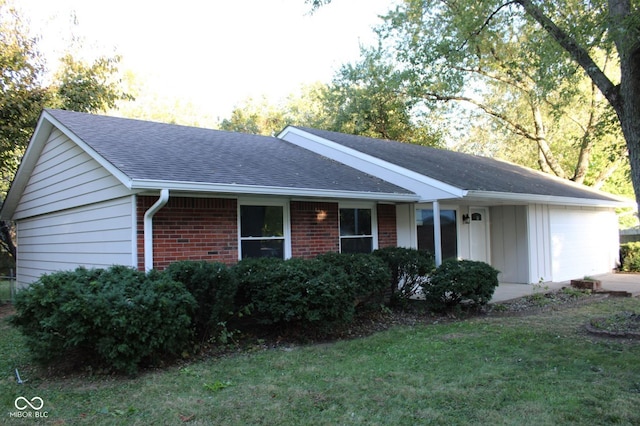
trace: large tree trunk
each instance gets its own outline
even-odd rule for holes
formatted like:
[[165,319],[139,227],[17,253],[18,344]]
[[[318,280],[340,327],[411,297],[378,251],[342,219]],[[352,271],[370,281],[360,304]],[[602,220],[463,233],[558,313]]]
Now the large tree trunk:
[[632,11],[630,0],[609,0],[610,31],[614,39],[620,59],[621,82],[619,86],[614,85],[588,54],[589,53],[539,9],[532,0],[513,0],[523,7],[527,14],[537,21],[580,66],[587,74],[602,93],[617,113],[629,153],[631,176],[637,203],[640,211],[640,40],[636,39],[639,31],[637,20],[630,19]]
[[[631,170],[631,176],[638,206],[640,212],[640,41],[637,36],[640,31],[640,26],[637,21],[633,24],[629,18],[632,12],[630,0],[609,0],[609,11],[612,23],[612,31],[620,59],[621,82],[619,89],[620,106],[616,109],[629,153],[629,158]],[[628,27],[636,24],[636,28]]]

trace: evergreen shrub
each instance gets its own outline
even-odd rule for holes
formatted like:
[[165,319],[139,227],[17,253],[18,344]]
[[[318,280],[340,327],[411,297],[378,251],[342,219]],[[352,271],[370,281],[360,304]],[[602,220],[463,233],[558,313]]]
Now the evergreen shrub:
[[248,259],[240,261],[235,267],[239,288],[239,300],[248,307],[254,320],[262,324],[268,324],[290,328],[297,328],[312,332],[325,332],[335,326],[351,321],[354,311],[354,287],[343,270],[329,266],[320,260],[292,258],[285,261],[266,259]]
[[390,286],[389,288],[390,300],[392,304],[404,303],[416,295],[420,288],[421,284],[432,271],[435,267],[435,261],[433,255],[428,252],[420,250],[398,247],[389,247],[376,250],[372,254],[381,258],[387,265],[391,273]]
[[165,274],[153,271],[148,274],[123,266],[114,266],[107,269],[86,269],[81,267],[73,271],[64,271],[43,275],[39,280],[17,294],[15,303],[16,313],[12,321],[26,337],[27,344],[37,361],[48,363],[68,358],[81,360],[83,366],[109,369],[132,374],[143,364],[154,363],[168,356],[177,356],[190,347],[193,336],[191,322],[196,303],[194,299],[182,284],[172,280]]
[[429,279],[422,283],[422,290],[429,309],[438,312],[443,312],[464,306],[469,307],[477,307],[487,304],[491,299],[498,284],[498,271],[488,264],[483,262],[467,260],[452,260],[445,261],[430,275]]
[[357,311],[362,311],[379,308],[383,305],[385,296],[391,277],[391,273],[385,262],[378,256],[372,254],[358,253],[352,254],[331,252],[317,256],[317,259],[328,265],[329,268],[338,268],[342,270],[347,274],[348,278],[354,287],[355,295],[354,303]]
[[630,243],[621,244],[620,249],[620,261],[621,265],[620,269],[625,272],[640,272],[640,242],[628,242]]
[[195,299],[197,304],[193,317],[193,324],[195,328],[196,338],[202,341],[207,339],[230,318],[235,309],[235,297],[237,289],[237,284],[234,274],[225,264],[217,262],[195,261],[179,261],[169,265],[164,271],[172,280],[182,283]]

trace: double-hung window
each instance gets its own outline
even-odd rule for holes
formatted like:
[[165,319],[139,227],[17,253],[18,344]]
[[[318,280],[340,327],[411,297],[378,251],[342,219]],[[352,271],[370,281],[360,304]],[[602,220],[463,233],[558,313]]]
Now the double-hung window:
[[340,208],[340,212],[339,216],[340,222],[340,249],[342,253],[370,253],[376,248],[375,227],[375,219],[374,210],[369,207],[350,207],[346,206]]
[[288,212],[285,204],[240,204],[239,211],[240,245],[240,258],[272,257],[283,258],[288,257],[287,226],[288,228]]

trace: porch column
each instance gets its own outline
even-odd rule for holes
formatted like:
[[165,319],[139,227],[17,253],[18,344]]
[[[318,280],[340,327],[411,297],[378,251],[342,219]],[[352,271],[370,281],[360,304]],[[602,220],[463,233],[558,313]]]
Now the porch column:
[[441,235],[440,212],[440,206],[438,200],[432,202],[433,208],[433,217],[434,235],[435,261],[436,267],[442,265],[442,246]]

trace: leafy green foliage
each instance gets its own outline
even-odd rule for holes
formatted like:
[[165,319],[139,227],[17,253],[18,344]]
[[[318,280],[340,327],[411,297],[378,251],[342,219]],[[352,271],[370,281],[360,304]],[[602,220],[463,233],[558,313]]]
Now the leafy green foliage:
[[621,270],[625,272],[640,272],[640,242],[631,242],[620,245],[620,254]]
[[468,307],[476,307],[488,304],[498,284],[498,271],[486,263],[468,260],[455,260],[451,259],[443,262],[430,276],[428,280],[421,283],[423,293],[429,309],[438,312],[448,311],[459,307],[463,304]]
[[56,76],[53,88],[56,92],[53,107],[82,112],[90,112],[105,111],[116,106],[116,102],[120,100],[133,100],[133,96],[120,89],[120,81],[115,78],[118,73],[118,64],[121,58],[119,56],[109,57],[103,56],[98,58],[89,64],[74,59],[71,55],[67,54],[61,58],[61,67]]
[[316,259],[304,259],[294,258],[285,261],[268,259],[248,259],[240,261],[235,268],[238,281],[240,298],[248,302],[254,319],[261,324],[271,324],[291,328],[300,328],[306,332],[325,331],[333,326],[350,322],[354,313],[355,287],[344,271],[339,268],[332,268],[326,263]]
[[390,291],[391,303],[403,303],[416,295],[420,285],[428,274],[430,274],[435,267],[435,263],[433,255],[425,251],[398,247],[389,247],[374,251],[373,254],[381,258],[387,265],[391,272]]
[[46,363],[67,358],[79,357],[84,365],[107,368],[128,373],[135,373],[141,364],[158,361],[162,357],[179,355],[192,344],[191,318],[196,302],[182,284],[171,280],[167,275],[153,271],[147,274],[122,266],[114,266],[106,270],[78,268],[74,271],[65,271],[44,275],[35,283],[17,294],[15,306],[17,314],[12,321],[26,337],[27,344],[37,360]]
[[163,272],[171,279],[183,284],[196,300],[197,306],[193,316],[193,322],[195,327],[196,339],[205,340],[210,337],[215,329],[229,318],[234,311],[234,301],[237,289],[237,282],[232,272],[225,264],[200,261],[182,261],[173,263]]
[[378,256],[372,254],[358,253],[353,254],[345,253],[327,253],[317,257],[317,259],[327,264],[328,269],[333,269],[338,268],[343,270],[347,275],[355,290],[355,304],[357,310],[363,310],[379,308],[384,304],[385,297],[391,277],[391,272],[384,261]]

